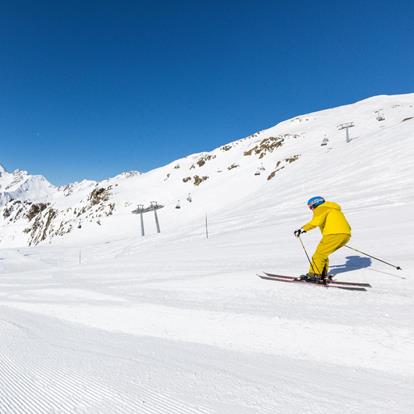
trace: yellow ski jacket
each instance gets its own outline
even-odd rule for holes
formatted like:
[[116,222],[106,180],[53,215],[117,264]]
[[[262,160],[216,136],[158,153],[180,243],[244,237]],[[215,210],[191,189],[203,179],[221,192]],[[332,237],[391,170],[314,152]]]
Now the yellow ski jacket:
[[316,207],[313,211],[313,216],[312,220],[305,224],[302,228],[303,230],[308,231],[314,229],[315,227],[319,227],[321,231],[322,235],[335,234],[347,234],[351,235],[351,228],[344,215],[341,210],[341,207],[337,203],[331,202],[326,202]]

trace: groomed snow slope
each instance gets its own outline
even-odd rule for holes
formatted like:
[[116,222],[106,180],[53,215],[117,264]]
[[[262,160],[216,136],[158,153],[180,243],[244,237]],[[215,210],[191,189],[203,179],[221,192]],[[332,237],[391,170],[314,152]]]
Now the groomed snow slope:
[[[0,250],[0,333],[0,413],[8,413],[313,413],[411,413],[414,408],[414,339],[412,321],[414,313],[414,231],[414,167],[414,120],[399,121],[383,128],[360,130],[347,145],[342,131],[335,144],[326,148],[313,145],[323,132],[307,130],[308,141],[300,149],[301,159],[280,172],[276,179],[253,185],[250,176],[234,176],[234,185],[202,187],[192,203],[184,203],[179,211],[169,207],[159,210],[162,232],[159,236],[148,224],[147,238],[139,239],[136,216],[121,214],[110,218],[99,232],[73,234],[56,245]],[[263,270],[294,274],[306,271],[306,256],[292,232],[310,218],[304,201],[317,193],[341,204],[354,230],[350,245],[403,267],[402,272],[343,248],[332,256],[331,270],[339,280],[369,282],[374,287],[367,292],[352,292],[309,285],[292,285],[258,279],[255,274]],[[414,95],[399,97],[382,97],[334,110],[344,122],[377,108],[405,100],[407,113]],[[317,231],[302,236],[306,246],[311,252],[320,237]],[[209,212],[209,239],[204,238],[204,213]],[[319,119],[320,126],[329,111],[308,115]]]

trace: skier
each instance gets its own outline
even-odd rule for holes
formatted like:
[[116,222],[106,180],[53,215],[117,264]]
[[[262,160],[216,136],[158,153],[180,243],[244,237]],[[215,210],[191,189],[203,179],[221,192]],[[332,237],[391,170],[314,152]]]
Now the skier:
[[326,201],[322,196],[317,196],[309,199],[307,203],[308,207],[313,211],[313,219],[294,232],[295,237],[300,237],[301,234],[318,227],[320,228],[322,234],[322,238],[316,249],[312,259],[308,273],[302,277],[304,280],[312,282],[322,282],[326,279],[329,267],[329,261],[328,256],[346,244],[350,240],[351,234],[351,228],[344,215],[341,210],[341,208],[337,203]]

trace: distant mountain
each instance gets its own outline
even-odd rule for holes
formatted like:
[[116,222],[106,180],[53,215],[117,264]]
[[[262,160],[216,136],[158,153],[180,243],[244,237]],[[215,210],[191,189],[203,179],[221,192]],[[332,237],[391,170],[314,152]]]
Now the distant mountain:
[[[0,247],[31,245],[59,240],[76,244],[81,239],[93,242],[137,236],[139,219],[132,212],[141,204],[146,212],[154,202],[163,207],[159,213],[163,231],[173,232],[184,228],[189,222],[201,222],[207,212],[225,214],[229,219],[226,226],[230,225],[232,213],[242,208],[254,215],[255,204],[250,204],[266,193],[268,200],[273,198],[276,206],[284,205],[286,209],[309,196],[317,194],[340,196],[343,201],[359,197],[359,204],[376,205],[403,203],[413,196],[414,164],[414,94],[373,97],[356,103],[292,118],[273,127],[221,146],[211,151],[191,155],[146,173],[129,172],[98,182],[88,180],[55,188],[43,177],[30,175],[24,171],[9,173],[0,166]],[[157,233],[148,212],[145,231],[150,234]]]
[[16,170],[11,173],[7,172],[4,166],[0,164],[0,207],[12,200],[17,200],[46,201],[50,200],[57,189],[42,176],[36,175],[31,175],[26,171]]

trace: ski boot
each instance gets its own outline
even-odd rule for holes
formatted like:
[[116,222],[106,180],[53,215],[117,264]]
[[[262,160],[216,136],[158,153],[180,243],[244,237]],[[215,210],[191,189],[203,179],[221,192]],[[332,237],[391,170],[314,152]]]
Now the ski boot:
[[302,280],[306,282],[313,283],[325,284],[325,278],[321,275],[316,274],[312,273],[307,273],[306,275],[302,275],[300,276],[300,280]]
[[321,277],[322,279],[322,283],[326,285],[333,281],[333,275],[325,274],[324,273]]

